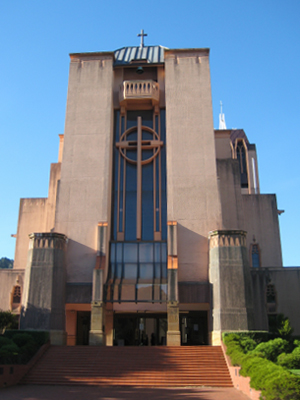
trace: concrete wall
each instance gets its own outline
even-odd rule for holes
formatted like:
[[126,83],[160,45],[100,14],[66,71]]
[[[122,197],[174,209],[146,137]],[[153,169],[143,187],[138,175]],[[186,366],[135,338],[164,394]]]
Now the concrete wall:
[[[17,285],[21,286],[21,292],[23,288],[24,276],[24,270],[10,269],[0,269],[0,309],[5,311],[10,310],[10,303],[11,295],[13,288]],[[17,284],[17,280],[19,281]]]
[[29,244],[29,234],[35,232],[50,232],[54,225],[54,221],[56,202],[57,185],[60,178],[60,173],[61,163],[51,164],[48,195],[48,198],[25,198],[20,200],[19,214],[17,235],[15,253],[14,268],[19,269],[25,269],[27,261],[28,248]]
[[17,238],[16,242],[15,253],[14,268],[19,269],[25,269],[26,267],[28,250],[29,246],[29,234],[33,232],[42,232],[46,231],[47,200],[47,198],[29,198],[27,199],[20,199],[19,216],[18,223]]
[[96,261],[97,229],[98,222],[108,221],[110,214],[110,205],[108,201],[111,190],[111,170],[113,119],[113,67],[113,53],[93,55],[75,55],[71,56],[66,116],[61,178],[58,194],[58,202],[55,223],[55,231],[67,235],[68,239],[67,262],[67,280],[74,282],[91,282],[93,269]]
[[280,315],[280,313],[289,318],[291,325],[294,329],[294,335],[300,335],[300,322],[299,315],[300,293],[300,268],[264,268],[266,269],[253,270],[251,271],[254,291],[256,323],[256,329],[266,329],[267,325],[266,300],[266,288],[267,284],[272,284],[275,288],[277,306],[276,313]]
[[219,187],[221,200],[222,214],[222,220],[224,229],[244,229],[243,205],[242,200],[239,165],[237,160],[231,159],[223,159],[221,160],[217,160],[217,170],[219,182]]
[[231,130],[215,130],[215,140],[216,158],[219,159],[228,159],[232,158],[232,150],[230,136]]
[[49,232],[54,229],[55,219],[55,214],[57,194],[58,183],[60,179],[61,169],[61,163],[54,163],[56,164],[51,164],[50,175],[48,194],[46,224],[46,232]]
[[247,231],[247,248],[249,249],[250,245],[253,241],[253,234],[257,242],[260,248],[261,261],[262,267],[282,267],[282,259],[280,237],[277,207],[276,196],[271,194],[267,195],[242,195],[244,218],[244,230]]
[[212,112],[210,78],[208,50],[165,50],[165,83],[167,140],[166,138],[167,154],[167,209],[169,221],[178,221],[178,258],[179,264],[178,277],[179,281],[208,281],[208,231],[220,228],[221,211],[217,183],[214,134]]

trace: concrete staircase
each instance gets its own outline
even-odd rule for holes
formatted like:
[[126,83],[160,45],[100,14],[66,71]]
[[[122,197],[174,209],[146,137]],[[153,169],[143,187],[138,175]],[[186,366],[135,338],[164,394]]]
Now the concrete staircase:
[[232,382],[221,348],[209,346],[179,347],[106,347],[80,346],[72,347],[62,346],[51,346],[44,355],[22,380],[20,384],[59,385],[83,385],[116,386],[163,387],[207,386],[222,387],[232,387]]

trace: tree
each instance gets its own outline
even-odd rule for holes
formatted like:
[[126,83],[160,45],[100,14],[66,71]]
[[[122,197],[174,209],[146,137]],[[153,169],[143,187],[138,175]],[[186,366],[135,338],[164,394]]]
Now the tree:
[[2,257],[0,260],[0,268],[6,269],[7,268],[13,268],[13,263],[14,261],[5,257]]
[[278,332],[281,337],[286,339],[290,337],[292,335],[293,331],[293,329],[290,324],[289,318],[284,318],[281,323],[280,327],[278,328]]
[[9,311],[0,311],[0,333],[2,334],[4,333],[6,329],[12,329],[16,328],[17,323],[16,316]]

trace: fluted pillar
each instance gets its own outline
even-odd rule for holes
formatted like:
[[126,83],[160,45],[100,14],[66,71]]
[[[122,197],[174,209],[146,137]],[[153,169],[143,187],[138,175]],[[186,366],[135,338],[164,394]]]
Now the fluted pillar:
[[105,305],[103,301],[103,275],[106,264],[107,232],[107,223],[98,223],[98,238],[97,251],[96,264],[95,268],[93,272],[93,289],[91,307],[91,328],[89,334],[89,345],[105,345],[105,335],[103,329],[104,325]]
[[65,294],[66,278],[65,269],[65,252],[67,239],[65,235],[57,233],[33,233],[29,235],[30,240],[27,265],[25,275],[24,289],[22,303],[22,309],[20,319],[20,329],[30,329],[49,330],[51,340],[53,344],[65,344]]
[[221,332],[228,330],[247,330],[252,328],[253,324],[253,305],[249,263],[248,261],[246,243],[246,232],[238,230],[219,230],[210,232],[209,237],[210,244],[209,257],[209,272],[213,293],[213,330],[211,340],[213,344],[219,344],[221,339]]
[[177,243],[177,222],[173,221],[169,221],[168,224],[168,289],[167,317],[168,324],[167,337],[167,346],[181,346],[181,339],[179,327],[179,312],[178,289],[178,266]]

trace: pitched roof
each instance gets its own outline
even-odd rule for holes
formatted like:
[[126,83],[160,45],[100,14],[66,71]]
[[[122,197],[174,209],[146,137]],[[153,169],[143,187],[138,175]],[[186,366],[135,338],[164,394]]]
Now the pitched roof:
[[133,62],[139,62],[137,61],[146,62],[149,64],[159,64],[164,62],[164,50],[168,48],[161,46],[145,46],[143,47],[135,46],[133,47],[125,47],[118,49],[114,52],[115,58],[114,65],[127,65]]

